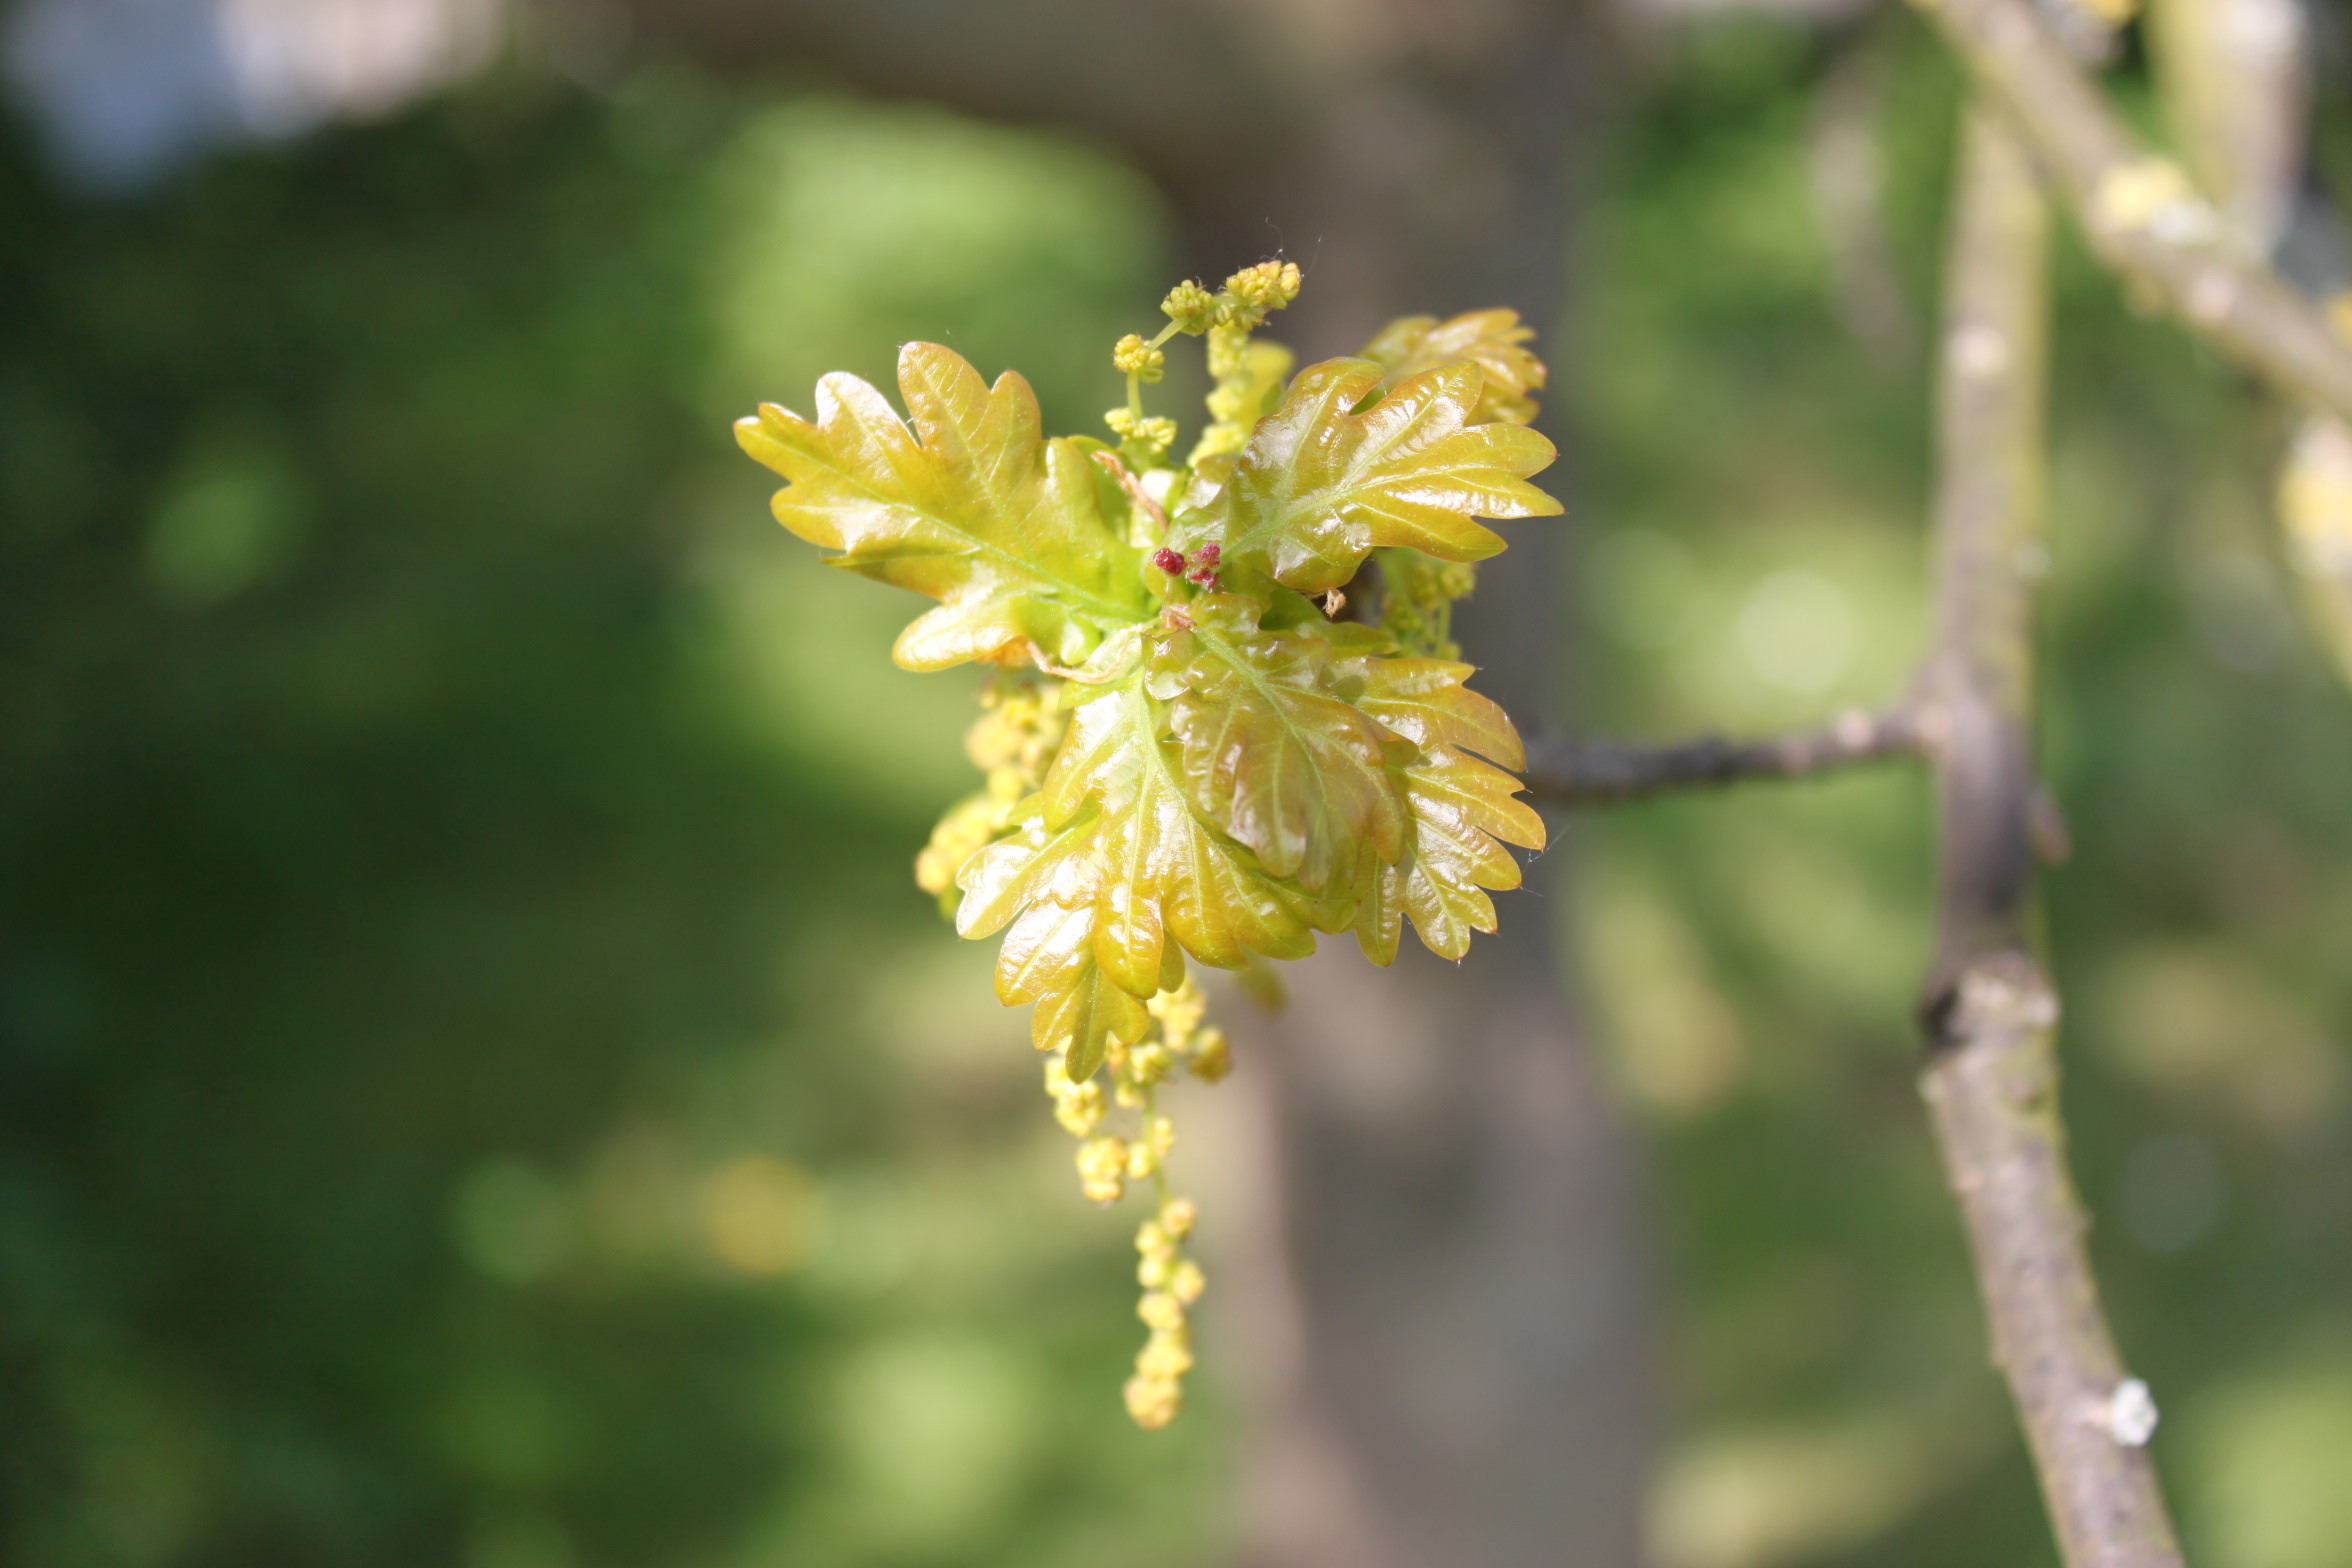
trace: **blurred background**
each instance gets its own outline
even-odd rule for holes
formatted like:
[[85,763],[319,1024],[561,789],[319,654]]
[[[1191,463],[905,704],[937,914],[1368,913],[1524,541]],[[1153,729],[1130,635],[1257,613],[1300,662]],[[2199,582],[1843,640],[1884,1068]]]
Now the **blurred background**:
[[[1919,23],[1890,4],[1748,9],[1539,0],[639,0],[19,0],[0,11],[8,100],[0,115],[0,1562],[34,1568],[989,1568],[1492,1564],[1946,1568],[2054,1564],[1915,1098],[1912,1003],[1927,950],[1929,800],[1902,770],[1577,818],[1468,964],[1303,965],[1284,1019],[1229,1001],[1236,1078],[1180,1097],[1179,1179],[1203,1198],[1212,1287],[1192,1411],[1168,1434],[1132,1430],[1116,1393],[1136,1344],[1127,1213],[1085,1205],[983,945],[956,942],[908,876],[932,814],[971,786],[959,743],[977,678],[896,672],[886,650],[912,606],[782,535],[728,421],[921,336],[1035,380],[1052,426],[1087,431],[1119,393],[1107,352],[1175,279],[1287,253],[1308,285],[1277,337],[1343,352],[1393,313],[1511,304],[1544,326],[1566,521],[1529,526],[1461,619],[1515,712],[1620,735],[1770,729],[1893,695],[1922,646],[1928,351],[1958,83]],[[2064,240],[2044,678],[2049,764],[2076,846],[2048,895],[2078,1172],[2120,1341],[2166,1412],[2155,1455],[2204,1568],[2352,1566],[2352,700],[2301,617],[2269,502],[2287,417],[2097,274]],[[2352,199],[2344,17],[2313,12],[2313,181]],[[2127,106],[2163,135],[2136,43],[2116,69]]]

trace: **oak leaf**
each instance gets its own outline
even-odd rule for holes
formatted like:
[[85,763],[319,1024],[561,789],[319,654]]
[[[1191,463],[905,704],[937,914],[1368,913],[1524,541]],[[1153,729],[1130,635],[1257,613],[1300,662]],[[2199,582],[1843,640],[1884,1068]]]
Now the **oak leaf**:
[[1301,593],[1317,594],[1345,584],[1375,546],[1408,546],[1448,561],[1480,561],[1503,549],[1502,538],[1475,520],[1556,514],[1561,505],[1526,480],[1556,456],[1550,441],[1523,425],[1470,422],[1481,398],[1482,372],[1474,362],[1453,363],[1405,378],[1360,412],[1356,409],[1384,387],[1385,371],[1370,360],[1340,358],[1301,371],[1274,412],[1261,422],[1228,473],[1192,501],[1175,526],[1179,549],[1217,540],[1227,565],[1256,570]]
[[964,359],[938,344],[911,343],[899,355],[899,384],[913,423],[911,431],[873,386],[838,372],[819,381],[814,423],[770,403],[735,426],[746,452],[791,482],[774,497],[774,515],[795,534],[840,553],[831,564],[929,595],[942,603],[907,626],[893,649],[897,663],[914,670],[940,669],[969,659],[1016,663],[1035,649],[1062,666],[1080,664],[1110,631],[1149,617],[1155,607],[1140,578],[1140,552],[1117,535],[1101,515],[1092,465],[1074,441],[1042,439],[1037,401],[1026,380],[1009,370],[990,388]]
[[1536,335],[1512,309],[1493,309],[1465,313],[1443,321],[1433,316],[1409,316],[1393,322],[1365,347],[1362,357],[1380,364],[1391,386],[1423,371],[1462,361],[1477,363],[1483,375],[1481,397],[1473,421],[1530,424],[1538,412],[1532,393],[1543,388],[1547,378],[1546,366],[1526,345]]
[[1419,759],[1402,769],[1413,835],[1406,854],[1394,865],[1380,863],[1367,849],[1360,864],[1364,881],[1354,915],[1354,930],[1367,957],[1383,966],[1394,960],[1403,919],[1409,918],[1424,945],[1444,958],[1461,959],[1468,950],[1473,932],[1492,932],[1497,926],[1489,892],[1519,887],[1522,869],[1505,844],[1540,850],[1547,840],[1541,817],[1514,796],[1521,786],[1509,773],[1442,743],[1425,747]]
[[1194,811],[1178,760],[1163,741],[1168,719],[1137,679],[1097,694],[1079,707],[1041,794],[1044,819],[1049,827],[1065,822],[1091,803],[1104,819],[1094,853],[1105,874],[1097,895],[1096,953],[1104,969],[1140,996],[1150,995],[1160,966],[1163,936],[1172,936],[1194,957],[1215,967],[1238,967],[1251,951],[1272,957],[1300,957],[1314,946],[1296,898],[1244,846],[1224,838]]
[[1425,658],[1357,658],[1340,661],[1334,668],[1337,685],[1357,707],[1400,736],[1424,747],[1440,743],[1483,755],[1514,771],[1524,766],[1524,745],[1505,711],[1493,701],[1465,686],[1475,667],[1453,661]]
[[1150,1019],[1143,1001],[1110,980],[1095,962],[1092,944],[1093,913],[1088,906],[1069,908],[1049,902],[1033,905],[1008,929],[1000,950],[996,984],[1000,999],[1008,1005],[1033,1000],[1032,1040],[1040,1050],[1064,1049],[1066,1074],[1074,1084],[1092,1075],[1111,1041],[1129,1045],[1141,1037]]
[[[1253,955],[1294,959],[1312,951],[1311,902],[1270,875],[1246,847],[1221,835],[1195,811],[1165,732],[1166,710],[1151,699],[1139,673],[1082,701],[1042,791],[1023,805],[1020,829],[970,858],[960,874],[959,932],[977,938],[1008,927],[998,973],[999,996],[1007,1002],[1036,1001],[1032,1037],[1041,1048],[1067,1046],[1074,1080],[1091,1072],[1107,1037],[1127,1041],[1145,1000],[1182,982],[1184,954],[1215,967],[1240,968]],[[1130,998],[1134,1010],[1102,991],[1105,984]]]
[[1194,603],[1194,627],[1170,638],[1153,673],[1177,685],[1171,719],[1193,803],[1229,835],[1250,848],[1269,872],[1314,891],[1355,866],[1358,845],[1369,842],[1384,861],[1402,854],[1406,822],[1401,794],[1386,765],[1382,725],[1322,685],[1335,650],[1328,640],[1258,630],[1256,603],[1236,596],[1215,594]]

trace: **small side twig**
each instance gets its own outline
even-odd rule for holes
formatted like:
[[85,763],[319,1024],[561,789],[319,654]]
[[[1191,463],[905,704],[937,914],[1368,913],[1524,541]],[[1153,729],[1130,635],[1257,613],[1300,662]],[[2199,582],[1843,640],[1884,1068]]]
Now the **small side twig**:
[[1659,746],[1537,736],[1529,742],[1525,782],[1531,797],[1543,804],[1580,807],[1613,804],[1682,789],[1711,787],[1758,779],[1787,779],[1823,774],[1875,761],[1921,754],[1927,736],[1917,707],[1905,702],[1875,714],[1853,709],[1822,728],[1779,737],[1742,742],[1713,735]]
[[2222,214],[2194,191],[2183,170],[2148,151],[2070,54],[2065,42],[2032,0],[1914,0],[2024,141],[2041,170],[2072,209],[2092,248],[2108,266],[2146,290],[2210,345],[2288,395],[2352,420],[2352,345],[2331,330],[2322,312],[2233,235]]

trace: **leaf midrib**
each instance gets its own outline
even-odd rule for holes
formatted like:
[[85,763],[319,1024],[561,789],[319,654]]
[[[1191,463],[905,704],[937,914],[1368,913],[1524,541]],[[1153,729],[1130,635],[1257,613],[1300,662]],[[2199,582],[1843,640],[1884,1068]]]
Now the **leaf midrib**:
[[[1345,483],[1337,481],[1308,490],[1287,490],[1271,496],[1256,526],[1244,531],[1238,545],[1252,547],[1279,530],[1282,515],[1300,512],[1336,510],[1328,504],[1330,497],[1358,493],[1383,479],[1397,476],[1366,473],[1388,460],[1397,447],[1427,414],[1426,408],[1419,417],[1407,421],[1377,445],[1366,443],[1348,457],[1348,471],[1364,477]],[[1354,415],[1342,409],[1332,417],[1334,423],[1345,421],[1358,430],[1370,414]],[[1432,472],[1451,473],[1463,464]],[[1288,472],[1295,474],[1295,464]]]
[[[982,537],[936,511],[881,490],[857,472],[832,459],[829,443],[817,456],[818,464],[858,493],[887,506],[914,514],[967,542],[976,550],[987,554],[1067,597],[1106,613],[1109,620],[1137,625],[1151,617],[1147,607],[1140,610],[1099,597],[1094,591],[1056,575],[1031,558],[1020,556]],[[936,454],[918,442],[916,450],[936,463]],[[1132,549],[1109,535],[1105,529],[1106,542],[1120,549]]]
[[[1294,719],[1281,694],[1323,696],[1320,692],[1299,692],[1297,688],[1280,687],[1263,678],[1237,647],[1219,633],[1196,629],[1200,641],[1231,669],[1237,672],[1256,696],[1275,712],[1285,734],[1307,759],[1309,771],[1320,777],[1320,769],[1315,760],[1318,754],[1314,739],[1318,732]],[[1383,778],[1394,780],[1384,760],[1379,766]],[[1362,712],[1336,698],[1327,698],[1356,712]],[[1381,727],[1376,716],[1363,715],[1377,727]],[[1335,741],[1343,752],[1347,751],[1345,743]]]

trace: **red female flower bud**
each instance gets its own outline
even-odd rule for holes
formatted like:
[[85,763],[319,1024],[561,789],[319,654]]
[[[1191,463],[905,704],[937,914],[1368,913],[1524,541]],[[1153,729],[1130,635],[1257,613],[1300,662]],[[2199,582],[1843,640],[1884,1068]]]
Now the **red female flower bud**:
[[1152,564],[1160,571],[1170,576],[1182,576],[1186,568],[1186,559],[1184,555],[1170,548],[1162,547],[1151,557]]
[[1201,565],[1208,568],[1214,568],[1220,563],[1221,547],[1219,543],[1212,541],[1202,545],[1197,552],[1197,557]]

